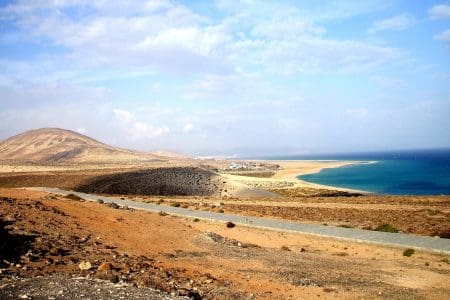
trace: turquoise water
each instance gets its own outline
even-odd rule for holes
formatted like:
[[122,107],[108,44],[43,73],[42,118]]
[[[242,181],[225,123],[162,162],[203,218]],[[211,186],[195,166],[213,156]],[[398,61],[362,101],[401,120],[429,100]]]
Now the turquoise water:
[[346,166],[338,168],[323,169],[320,173],[299,176],[300,179],[310,182],[315,183],[339,187],[355,189],[384,194],[407,195],[450,195],[450,150],[435,150],[433,151],[412,151],[357,154],[323,155],[314,157],[310,156],[295,156],[285,157],[282,159],[319,159],[342,160],[371,161],[376,161],[376,163],[366,163]]

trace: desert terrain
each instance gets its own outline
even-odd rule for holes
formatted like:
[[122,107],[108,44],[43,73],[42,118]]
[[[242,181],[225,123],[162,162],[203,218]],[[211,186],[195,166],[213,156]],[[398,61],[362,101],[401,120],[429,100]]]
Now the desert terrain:
[[297,175],[357,162],[315,161],[258,161],[211,159],[195,159],[165,151],[141,153],[109,146],[79,134],[59,129],[43,129],[22,134],[0,143],[0,214],[1,226],[0,297],[5,299],[49,297],[68,299],[79,297],[83,290],[72,291],[60,282],[73,280],[94,296],[98,289],[98,298],[105,299],[104,293],[113,290],[109,297],[116,300],[126,295],[130,298],[145,299],[145,293],[155,293],[155,299],[186,298],[197,299],[289,299],[322,298],[355,299],[365,298],[396,299],[442,299],[450,297],[450,274],[449,255],[416,250],[411,256],[403,255],[406,249],[336,240],[329,238],[237,226],[229,227],[222,223],[119,208],[100,203],[89,203],[75,197],[64,197],[48,193],[27,190],[23,187],[53,187],[101,195],[114,195],[139,201],[186,208],[309,223],[383,231],[393,231],[444,238],[450,238],[450,196],[400,196],[378,195],[311,184],[297,179]]
[[[2,222],[7,224],[7,233],[3,232],[2,241],[8,241],[9,247],[2,247],[2,284],[8,286],[8,278],[13,275],[23,278],[48,277],[59,275],[104,279],[114,282],[123,282],[140,287],[150,287],[167,292],[172,295],[199,296],[205,299],[259,299],[340,298],[345,299],[364,298],[416,299],[429,298],[442,299],[450,296],[450,284],[448,256],[417,251],[410,257],[403,256],[402,249],[352,243],[301,235],[240,227],[228,228],[223,224],[122,209],[116,209],[100,204],[53,196],[40,192],[1,188],[1,200]],[[90,268],[86,270],[79,269],[82,262],[89,262]],[[16,290],[14,296],[20,296]]]

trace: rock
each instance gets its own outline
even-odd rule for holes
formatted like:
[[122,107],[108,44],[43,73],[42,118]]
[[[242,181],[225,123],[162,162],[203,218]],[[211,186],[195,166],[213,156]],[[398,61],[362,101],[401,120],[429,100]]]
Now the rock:
[[323,291],[328,293],[332,292],[336,292],[338,290],[334,287],[325,287],[324,286]]
[[108,280],[112,283],[118,283],[119,281],[119,277],[117,275],[113,274],[112,274],[107,277],[109,277]]
[[225,242],[226,239],[222,236],[220,236],[220,235],[213,232],[208,231],[207,233],[206,231],[206,235],[210,238],[215,242],[219,242],[220,243]]
[[108,206],[114,209],[119,209],[119,205],[113,202],[112,202],[108,204]]
[[90,270],[92,267],[91,263],[87,261],[84,261],[82,262],[78,265],[80,270]]
[[49,254],[53,256],[57,256],[61,254],[62,251],[60,251],[62,250],[56,247],[52,247],[49,251]]
[[78,241],[81,243],[84,243],[88,241],[91,237],[92,236],[87,236],[82,238]]
[[291,249],[290,248],[286,246],[282,246],[281,249],[283,251],[291,251]]
[[97,199],[97,203],[102,204],[105,202],[101,199]]
[[188,299],[195,300],[201,300],[202,298],[198,292],[193,291],[189,291],[187,295],[190,298]]
[[79,260],[75,257],[70,257],[69,259],[72,263],[76,264]]
[[103,264],[102,262],[98,268],[99,271],[110,271],[114,269],[113,265],[111,263],[107,262],[103,262]]
[[96,276],[100,279],[110,281],[112,283],[118,283],[119,281],[119,276],[115,274],[105,273],[103,273]]
[[227,222],[226,225],[227,228],[234,228],[235,226],[235,224],[231,222]]
[[45,264],[48,265],[52,265],[54,262],[55,261],[51,258],[49,257],[45,259]]

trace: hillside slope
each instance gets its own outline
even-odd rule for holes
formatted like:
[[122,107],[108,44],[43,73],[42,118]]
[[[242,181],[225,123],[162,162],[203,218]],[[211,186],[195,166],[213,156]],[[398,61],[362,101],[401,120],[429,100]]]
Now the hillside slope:
[[167,158],[151,154],[147,154],[115,147],[104,144],[89,137],[73,131],[56,128],[44,128],[25,132],[15,136],[11,137],[0,143],[0,161],[30,162],[49,163],[126,163],[141,162],[167,159]]

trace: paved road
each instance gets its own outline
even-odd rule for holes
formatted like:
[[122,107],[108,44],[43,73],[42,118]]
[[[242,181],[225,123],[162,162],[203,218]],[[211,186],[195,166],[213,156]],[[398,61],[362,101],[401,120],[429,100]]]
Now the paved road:
[[446,239],[411,235],[399,233],[389,233],[347,228],[311,224],[307,224],[295,222],[254,217],[249,217],[204,211],[199,211],[148,203],[137,202],[130,200],[122,200],[117,197],[108,197],[95,195],[63,190],[55,188],[35,187],[27,189],[49,192],[62,195],[66,195],[72,193],[88,201],[96,201],[100,199],[107,203],[114,202],[121,206],[125,205],[131,208],[155,212],[163,211],[168,214],[186,217],[225,222],[231,221],[236,224],[251,227],[306,234],[334,238],[343,240],[377,244],[406,248],[412,248],[420,250],[450,254],[450,239]]

